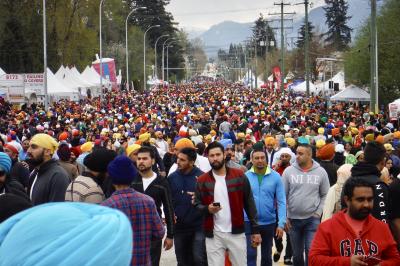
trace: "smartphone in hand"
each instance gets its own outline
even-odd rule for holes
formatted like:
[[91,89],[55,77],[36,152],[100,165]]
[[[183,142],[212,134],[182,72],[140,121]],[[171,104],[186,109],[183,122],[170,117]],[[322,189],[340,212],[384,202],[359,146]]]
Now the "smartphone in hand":
[[365,260],[366,263],[370,266],[375,266],[379,264],[379,262],[380,264],[382,260],[379,258],[372,256],[367,256]]
[[214,201],[213,206],[218,207],[220,207],[220,203],[219,202],[215,202]]

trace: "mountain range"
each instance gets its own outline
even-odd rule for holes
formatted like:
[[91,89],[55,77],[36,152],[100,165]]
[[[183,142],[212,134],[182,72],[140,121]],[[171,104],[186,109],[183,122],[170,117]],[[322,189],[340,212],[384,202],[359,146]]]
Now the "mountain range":
[[[232,21],[224,21],[220,23],[212,26],[208,30],[204,31],[197,29],[188,31],[190,38],[199,37],[204,42],[206,55],[211,58],[216,56],[218,49],[227,49],[231,43],[239,44],[252,36],[252,29],[254,22],[243,23]],[[369,18],[370,12],[370,7],[367,0],[350,0],[348,14],[351,17],[347,24],[353,29],[352,34],[353,39],[365,21]],[[325,12],[322,5],[309,10],[309,20],[321,34],[327,31]],[[292,40],[298,36],[298,32],[302,24],[304,24],[304,14],[300,14],[293,17],[293,23],[286,23],[284,27],[288,27],[292,26],[293,29],[287,31],[287,43],[288,49],[292,49],[293,45]],[[270,26],[279,28],[279,21],[272,23]],[[280,30],[276,30],[275,32],[279,43]],[[274,17],[267,17],[268,21]],[[382,5],[382,0],[379,4]]]

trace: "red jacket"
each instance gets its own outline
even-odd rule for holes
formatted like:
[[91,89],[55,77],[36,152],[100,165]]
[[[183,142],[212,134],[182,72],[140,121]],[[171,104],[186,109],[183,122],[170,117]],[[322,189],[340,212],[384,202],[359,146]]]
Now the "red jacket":
[[[243,210],[245,210],[251,224],[252,228],[251,227],[252,234],[258,233],[257,214],[257,210],[254,201],[253,196],[249,182],[247,178],[241,170],[227,167],[226,169],[227,173],[225,178],[227,186],[229,200],[231,212],[232,226],[232,234],[237,234],[244,233],[244,215]],[[213,237],[213,232],[214,226],[213,215],[208,212],[208,205],[214,202],[214,193],[215,181],[212,170],[198,177],[197,182],[195,196],[195,201],[194,203],[197,209],[206,214],[203,226],[204,228],[206,237]]]
[[328,220],[322,223],[319,227],[315,235],[309,254],[309,265],[312,266],[350,266],[350,257],[353,255],[371,255],[382,260],[379,266],[396,266],[400,265],[400,257],[396,247],[396,244],[390,231],[388,225],[378,220],[371,215],[369,215],[364,225],[363,230],[359,239],[345,219],[346,211],[341,211]]

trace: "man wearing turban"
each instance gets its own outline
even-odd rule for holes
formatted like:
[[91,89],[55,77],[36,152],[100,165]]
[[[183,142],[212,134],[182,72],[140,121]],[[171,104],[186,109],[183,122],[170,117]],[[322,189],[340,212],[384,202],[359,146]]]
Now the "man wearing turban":
[[35,166],[35,168],[30,175],[28,185],[28,193],[33,205],[37,205],[49,202],[53,202],[64,201],[66,190],[70,182],[68,175],[64,169],[59,165],[58,161],[52,158],[57,149],[58,145],[54,138],[46,134],[36,134],[31,140],[27,153],[29,163]]

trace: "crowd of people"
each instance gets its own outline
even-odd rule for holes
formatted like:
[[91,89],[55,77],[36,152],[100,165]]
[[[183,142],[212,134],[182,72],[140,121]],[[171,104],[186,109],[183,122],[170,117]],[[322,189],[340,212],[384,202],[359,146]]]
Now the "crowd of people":
[[55,102],[46,110],[39,104],[24,105],[18,108],[0,98],[0,265],[94,265],[159,265],[162,251],[174,248],[178,265],[257,265],[257,246],[261,246],[261,265],[271,265],[283,258],[284,265],[400,265],[400,203],[400,134],[398,121],[389,119],[386,112],[372,113],[367,106],[354,103],[328,103],[320,96],[308,97],[263,89],[250,89],[242,85],[204,78],[200,78],[190,83],[156,87],[145,93],[114,90],[106,92],[102,101],[98,98],[82,100],[78,103],[66,100]]

